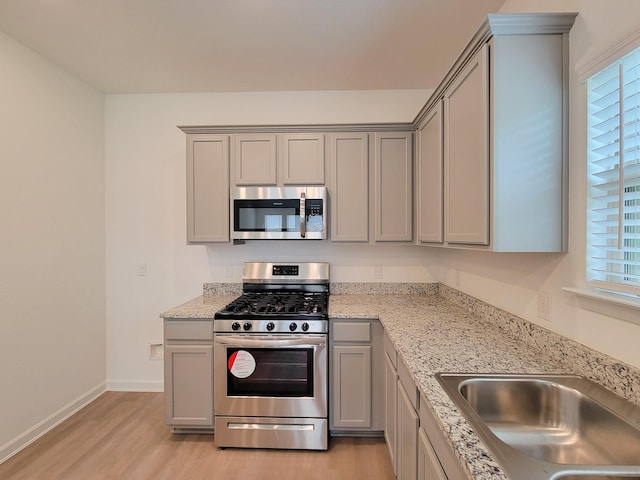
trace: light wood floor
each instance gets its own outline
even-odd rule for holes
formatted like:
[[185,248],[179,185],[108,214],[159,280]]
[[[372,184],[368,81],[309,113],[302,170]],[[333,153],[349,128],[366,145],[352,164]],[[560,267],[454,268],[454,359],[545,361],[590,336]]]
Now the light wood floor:
[[236,480],[340,480],[344,479],[389,480],[395,479],[384,440],[378,438],[331,438],[328,452],[239,449],[220,449],[215,446],[214,436],[173,434],[164,423],[163,393],[106,392],[92,403],[23,450],[0,465],[0,479],[7,480],[187,480],[215,479]]

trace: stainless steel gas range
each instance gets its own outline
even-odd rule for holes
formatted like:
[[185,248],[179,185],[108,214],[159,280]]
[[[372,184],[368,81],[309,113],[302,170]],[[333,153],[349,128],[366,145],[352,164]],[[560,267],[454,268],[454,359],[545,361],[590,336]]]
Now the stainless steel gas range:
[[329,265],[325,263],[244,263],[242,295],[214,315],[214,394],[215,442],[218,447],[240,447],[327,450],[328,444],[328,325]]

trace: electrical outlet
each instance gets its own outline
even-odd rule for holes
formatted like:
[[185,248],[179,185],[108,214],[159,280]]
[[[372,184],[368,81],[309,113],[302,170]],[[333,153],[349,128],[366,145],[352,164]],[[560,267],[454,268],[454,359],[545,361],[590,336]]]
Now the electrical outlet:
[[539,291],[537,298],[537,313],[538,317],[544,320],[550,321],[551,317],[551,294],[546,291]]
[[162,360],[164,357],[164,347],[162,343],[150,343],[149,346],[149,359],[152,360]]
[[147,264],[146,262],[142,262],[137,264],[137,276],[147,276]]
[[373,268],[373,278],[376,279],[382,279],[383,277],[383,266],[381,265],[374,265]]

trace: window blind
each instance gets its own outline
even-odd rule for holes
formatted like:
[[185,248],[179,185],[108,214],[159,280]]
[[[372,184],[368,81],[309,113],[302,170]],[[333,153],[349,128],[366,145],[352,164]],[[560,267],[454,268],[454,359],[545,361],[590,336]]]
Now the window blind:
[[640,68],[640,49],[639,47],[588,79],[588,140],[589,188],[587,257],[588,281],[590,286],[625,293],[640,295]]

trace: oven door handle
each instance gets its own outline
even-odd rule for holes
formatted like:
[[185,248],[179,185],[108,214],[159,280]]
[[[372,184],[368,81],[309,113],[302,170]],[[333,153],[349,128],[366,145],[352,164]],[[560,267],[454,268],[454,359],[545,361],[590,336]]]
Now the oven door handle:
[[285,346],[306,346],[310,347],[317,346],[325,346],[327,342],[325,337],[321,336],[315,337],[280,338],[277,339],[272,336],[254,336],[250,338],[239,336],[215,336],[215,343],[225,345],[229,345],[239,347],[267,348]]

